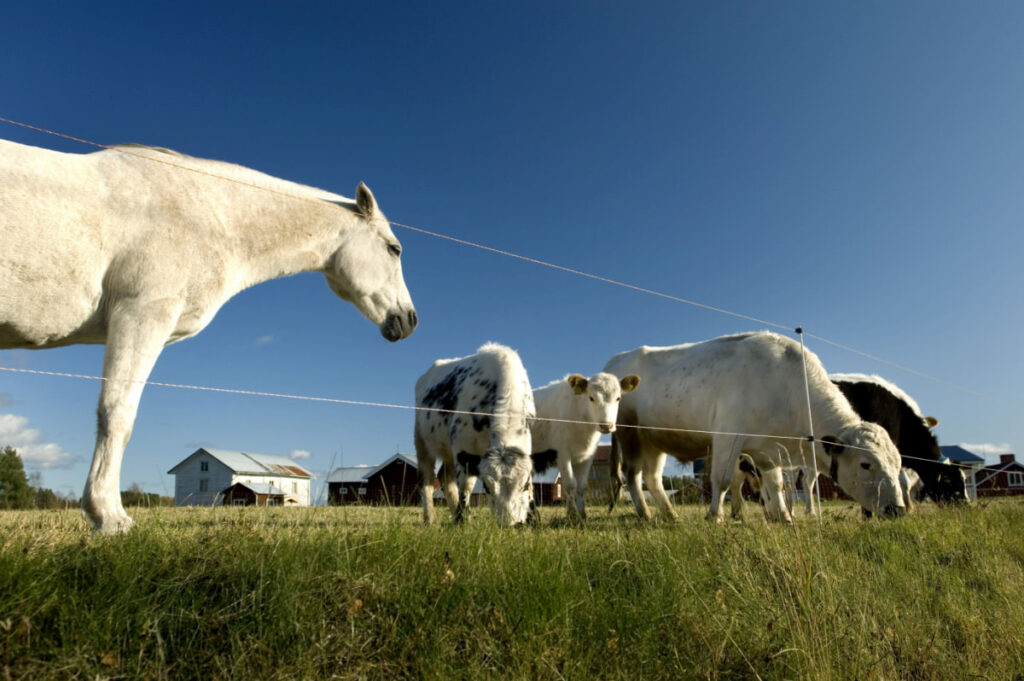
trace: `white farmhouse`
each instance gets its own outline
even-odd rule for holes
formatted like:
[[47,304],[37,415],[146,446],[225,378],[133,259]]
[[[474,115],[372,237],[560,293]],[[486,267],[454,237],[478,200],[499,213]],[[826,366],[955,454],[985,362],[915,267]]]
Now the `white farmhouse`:
[[313,474],[289,458],[215,449],[199,448],[168,472],[175,475],[175,506],[208,506],[222,504],[222,493],[240,482],[254,489],[263,489],[283,492],[283,496],[275,494],[268,502],[304,506],[310,505],[310,484]]

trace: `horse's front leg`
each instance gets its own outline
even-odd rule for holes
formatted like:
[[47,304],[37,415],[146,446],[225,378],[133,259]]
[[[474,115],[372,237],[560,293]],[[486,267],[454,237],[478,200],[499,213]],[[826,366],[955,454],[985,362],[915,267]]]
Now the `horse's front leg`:
[[82,509],[98,533],[111,534],[126,531],[133,522],[122,506],[120,494],[120,471],[123,454],[131,433],[144,385],[176,321],[181,304],[179,300],[167,299],[143,306],[135,301],[114,303],[108,315],[108,329],[103,371],[104,382],[99,396],[97,436],[92,464],[82,499]]

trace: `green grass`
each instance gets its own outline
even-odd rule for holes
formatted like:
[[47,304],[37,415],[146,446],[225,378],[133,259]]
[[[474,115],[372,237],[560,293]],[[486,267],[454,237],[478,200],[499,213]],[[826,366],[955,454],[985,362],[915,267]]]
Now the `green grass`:
[[799,515],[794,528],[766,525],[751,504],[745,522],[710,526],[701,519],[703,508],[686,507],[678,524],[640,524],[623,507],[610,516],[594,507],[584,529],[562,523],[563,509],[546,509],[541,530],[498,530],[481,509],[465,527],[453,527],[442,508],[439,527],[421,527],[418,509],[322,508],[300,509],[135,509],[136,527],[124,537],[93,537],[75,512],[8,512],[0,514],[0,671],[6,679],[122,678],[172,679],[475,679],[489,677],[521,679],[1020,679],[1024,671],[1024,504],[1009,501],[963,510],[924,508],[915,516],[891,522],[864,521],[850,505],[827,506],[823,523]]

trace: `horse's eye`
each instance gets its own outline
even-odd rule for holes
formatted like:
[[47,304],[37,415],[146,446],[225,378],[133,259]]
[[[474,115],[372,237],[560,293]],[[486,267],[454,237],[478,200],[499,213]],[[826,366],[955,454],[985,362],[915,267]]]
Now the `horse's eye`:
[[401,246],[395,243],[393,243],[388,245],[388,249],[390,253],[397,257],[400,256],[402,251]]

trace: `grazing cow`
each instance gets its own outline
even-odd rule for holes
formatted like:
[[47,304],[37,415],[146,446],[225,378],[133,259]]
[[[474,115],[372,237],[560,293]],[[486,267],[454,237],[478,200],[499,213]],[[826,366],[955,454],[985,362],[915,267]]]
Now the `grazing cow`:
[[954,465],[942,454],[932,429],[938,424],[938,420],[930,416],[924,416],[915,400],[897,386],[879,376],[858,374],[831,374],[830,378],[840,389],[861,418],[878,424],[886,430],[900,453],[902,467],[912,469],[920,478],[922,498],[928,498],[940,503],[969,503],[965,477],[962,469]]
[[[837,387],[830,382],[817,356],[808,351],[805,356],[814,431],[810,433],[800,344],[774,333],[761,332],[720,337],[704,342],[665,347],[643,347],[614,356],[604,370],[617,376],[635,373],[646,377],[640,387],[623,397],[612,445],[613,499],[617,497],[618,467],[622,468],[637,513],[644,518],[652,517],[639,488],[641,471],[652,496],[667,515],[676,518],[660,481],[667,453],[685,462],[705,456],[710,448],[712,496],[708,519],[719,521],[723,498],[731,483],[741,451],[749,455],[760,470],[782,477],[773,468],[810,464],[813,450],[819,468],[829,470],[840,486],[866,509],[892,518],[906,511],[898,484],[899,456],[884,428],[859,418]],[[775,520],[791,520],[782,493],[767,500],[766,512]],[[810,434],[819,442],[811,444],[800,438]]]
[[641,378],[632,374],[619,379],[607,373],[598,373],[588,379],[579,374],[573,374],[532,391],[538,415],[532,426],[533,455],[543,458],[556,457],[564,488],[567,494],[567,513],[570,518],[585,519],[585,496],[591,466],[600,436],[614,431],[621,395],[635,390]]
[[525,522],[533,509],[531,442],[530,423],[536,413],[527,373],[516,351],[498,344],[488,342],[469,357],[439,360],[417,380],[415,391],[416,407],[414,440],[419,466],[424,523],[431,524],[435,519],[432,498],[435,464],[439,458],[442,463],[440,471],[441,485],[456,522],[461,522],[468,513],[468,502],[477,477],[481,479],[499,525],[506,526]]
[[399,244],[369,189],[360,183],[354,201],[328,192],[274,178],[240,166],[190,157],[165,149],[127,145],[87,154],[70,154],[0,140],[0,348],[44,349],[77,344],[106,344],[94,456],[80,505],[98,533],[118,533],[133,524],[120,500],[120,467],[146,381],[163,347],[201,332],[230,297],[260,282],[300,272],[323,272],[332,291],[355,306],[391,342],[409,336],[418,322],[402,273]]

